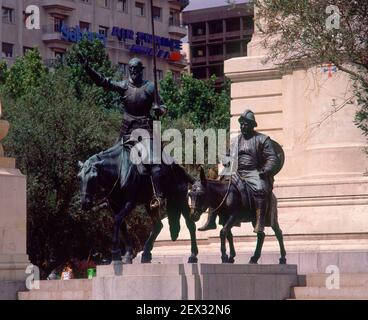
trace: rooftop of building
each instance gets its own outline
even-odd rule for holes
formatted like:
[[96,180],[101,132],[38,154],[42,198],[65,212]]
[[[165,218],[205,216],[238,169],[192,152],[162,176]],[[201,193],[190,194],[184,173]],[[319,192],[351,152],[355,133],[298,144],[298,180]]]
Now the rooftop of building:
[[183,10],[184,12],[198,10],[217,7],[228,6],[235,6],[238,4],[250,3],[250,0],[190,0],[188,6]]

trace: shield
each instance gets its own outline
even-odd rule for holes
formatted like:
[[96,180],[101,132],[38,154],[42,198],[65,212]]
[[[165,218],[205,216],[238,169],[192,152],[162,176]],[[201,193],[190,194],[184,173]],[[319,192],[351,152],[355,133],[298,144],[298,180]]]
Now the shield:
[[271,139],[271,141],[272,143],[278,159],[278,163],[275,169],[273,170],[272,175],[274,176],[278,174],[281,170],[283,167],[285,160],[285,154],[283,149],[281,145],[275,141]]

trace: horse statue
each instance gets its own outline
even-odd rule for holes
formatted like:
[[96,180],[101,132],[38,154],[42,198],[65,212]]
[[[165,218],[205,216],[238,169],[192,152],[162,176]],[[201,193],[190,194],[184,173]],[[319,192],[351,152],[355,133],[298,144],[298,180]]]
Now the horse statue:
[[[80,183],[81,200],[82,210],[90,210],[95,206],[94,198],[100,198],[108,203],[113,212],[114,221],[112,243],[112,260],[127,263],[132,263],[133,257],[132,242],[127,231],[125,219],[137,205],[141,204],[145,206],[146,211],[151,218],[154,225],[149,237],[144,245],[141,263],[149,263],[152,259],[151,251],[154,243],[163,226],[160,219],[154,219],[150,207],[150,202],[153,196],[153,186],[150,175],[145,171],[144,165],[135,165],[130,161],[129,153],[121,143],[117,143],[112,147],[91,157],[83,163],[79,162],[80,169],[78,176]],[[191,237],[191,254],[188,260],[189,263],[196,263],[198,251],[196,240],[196,227],[194,222],[191,218],[187,199],[188,185],[195,180],[180,166],[174,163],[170,165],[162,164],[162,182],[164,194],[167,201],[166,210],[170,228],[171,239],[175,241],[178,237],[180,229],[180,216],[183,215]],[[125,255],[121,258],[120,241],[120,231],[121,227],[123,231],[123,241],[126,251]]]
[[[234,263],[236,254],[231,229],[234,225],[240,226],[240,222],[252,222],[254,228],[256,222],[256,218],[254,210],[255,206],[251,204],[252,199],[247,191],[242,197],[238,189],[235,184],[231,183],[231,178],[228,182],[221,180],[210,180],[206,178],[203,167],[200,168],[200,179],[195,181],[189,194],[190,212],[193,220],[198,221],[202,213],[208,209],[219,216],[219,222],[223,227],[220,232],[221,246],[221,254],[222,263]],[[271,226],[279,243],[281,256],[279,260],[279,264],[286,264],[286,253],[284,245],[282,231],[279,226],[277,215],[277,200],[273,193],[270,203],[271,206],[268,217],[266,217],[266,226]],[[255,251],[249,262],[256,265],[261,256],[261,252],[265,237],[264,233],[259,232],[257,235],[257,243]],[[227,255],[226,246],[226,239],[228,240],[230,249],[230,256]]]

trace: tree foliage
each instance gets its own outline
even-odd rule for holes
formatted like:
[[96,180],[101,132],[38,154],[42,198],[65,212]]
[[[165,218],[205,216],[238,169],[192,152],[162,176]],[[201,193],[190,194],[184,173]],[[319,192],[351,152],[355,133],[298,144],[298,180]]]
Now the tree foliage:
[[75,90],[69,80],[69,70],[61,68],[52,72],[39,72],[37,81],[30,82],[25,75],[31,75],[34,70],[33,66],[38,65],[42,62],[39,55],[32,53],[18,60],[15,66],[10,69],[8,80],[3,91],[7,92],[9,83],[14,81],[15,75],[20,73],[25,76],[17,81],[19,88],[27,88],[26,92],[21,89],[15,99],[13,95],[15,90],[4,96],[5,115],[11,124],[11,129],[5,143],[6,150],[12,156],[16,157],[18,167],[27,177],[27,225],[28,251],[31,261],[40,266],[43,262],[55,260],[56,265],[72,257],[87,258],[91,249],[106,252],[110,240],[110,219],[106,212],[95,214],[82,214],[79,203],[79,187],[77,179],[77,160],[84,160],[93,154],[109,147],[116,138],[120,117],[117,112],[109,112],[96,105],[93,97],[80,100],[75,96]]
[[189,121],[195,128],[229,129],[230,114],[229,105],[230,105],[229,84],[226,83],[225,88],[219,92],[216,91],[215,84],[216,77],[213,77],[206,81],[195,79],[191,74],[183,74],[179,83],[175,81],[171,72],[168,72],[164,79],[160,82],[161,86],[161,94],[168,111],[164,119],[166,123],[175,119],[179,119],[183,117]]

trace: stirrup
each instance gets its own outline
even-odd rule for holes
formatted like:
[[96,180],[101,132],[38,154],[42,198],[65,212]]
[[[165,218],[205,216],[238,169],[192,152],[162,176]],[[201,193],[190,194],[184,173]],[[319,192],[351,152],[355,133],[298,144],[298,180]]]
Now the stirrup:
[[150,203],[150,210],[152,210],[157,209],[162,207],[162,203],[160,198],[158,197],[153,197],[153,198]]

